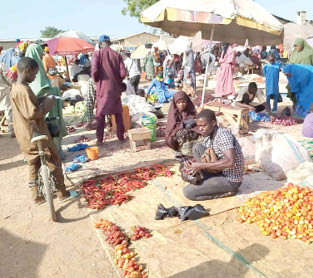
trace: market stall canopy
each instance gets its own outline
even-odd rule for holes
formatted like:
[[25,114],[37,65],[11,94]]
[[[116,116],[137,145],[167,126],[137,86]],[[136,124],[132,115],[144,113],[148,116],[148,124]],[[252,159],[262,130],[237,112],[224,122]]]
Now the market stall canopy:
[[160,36],[160,39],[152,45],[154,46],[152,47],[158,47],[160,51],[161,50],[167,50],[170,44],[171,45],[175,40],[175,39],[171,37],[167,36]]
[[82,40],[77,38],[65,37],[61,37],[59,38],[54,38],[46,42],[48,45],[50,54],[53,55],[57,54],[60,55],[73,55],[81,53],[85,53],[90,52],[94,50],[94,46]]
[[145,58],[145,57],[151,49],[146,48],[145,45],[143,45],[139,46],[131,55],[131,58],[134,59],[141,59]]
[[194,36],[198,31],[202,31],[202,39],[210,39],[212,29],[214,25],[214,34],[213,39],[218,41],[234,43],[244,45],[246,39],[249,39],[249,45],[270,45],[282,43],[283,39],[283,25],[273,16],[253,0],[161,0],[150,7],[141,13],[141,21],[145,24],[158,28],[175,35]]
[[294,23],[288,23],[284,25],[284,48],[287,50],[291,50],[296,39],[299,38],[307,39],[313,35],[313,27],[311,24],[307,24],[301,25]]
[[56,36],[56,38],[65,37],[77,38],[89,43],[90,44],[95,45],[95,42],[91,40],[91,38],[85,34],[79,31],[71,30],[64,32]]

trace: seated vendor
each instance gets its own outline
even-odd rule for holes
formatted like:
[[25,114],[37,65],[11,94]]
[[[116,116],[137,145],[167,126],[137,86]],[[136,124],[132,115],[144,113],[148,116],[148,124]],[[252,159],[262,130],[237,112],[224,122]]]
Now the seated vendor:
[[[197,127],[204,137],[202,141],[193,146],[193,155],[194,159],[185,162],[185,167],[187,167],[194,173],[200,173],[201,179],[195,184],[189,184],[184,189],[184,194],[187,199],[198,201],[218,198],[235,195],[243,180],[244,170],[244,157],[240,146],[237,140],[230,130],[218,127],[215,115],[213,111],[206,109],[200,112],[197,117]],[[210,162],[202,162],[202,157],[209,148],[216,154],[217,160]]]
[[313,138],[313,102],[310,107],[311,111],[309,114],[308,113],[304,119],[302,130],[302,135],[309,138]]
[[148,89],[147,90],[147,95],[156,95],[159,103],[164,103],[170,100],[173,96],[175,92],[176,91],[169,90],[167,85],[165,83],[163,77],[163,72],[161,71],[159,71],[157,77],[153,79]]
[[[188,121],[192,120],[196,118],[196,110],[194,105],[191,100],[186,93],[182,91],[179,91],[174,94],[172,102],[169,109],[168,116],[167,124],[165,134],[165,141],[167,145],[174,150],[178,152],[183,144],[188,140],[196,139],[198,136],[193,130],[191,122],[188,127]],[[194,125],[195,127],[195,120]]]
[[[248,87],[249,88],[244,90],[239,93],[236,99],[236,105],[251,110],[258,112],[265,110],[266,106],[266,100],[262,92],[262,91],[257,88],[257,84],[254,82],[250,82],[252,83],[249,83]],[[251,103],[255,100],[256,97],[258,100],[258,104]]]

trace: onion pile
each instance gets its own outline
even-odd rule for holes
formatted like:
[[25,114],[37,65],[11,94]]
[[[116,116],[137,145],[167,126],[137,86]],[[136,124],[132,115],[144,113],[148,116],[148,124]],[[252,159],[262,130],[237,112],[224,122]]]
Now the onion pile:
[[300,123],[300,120],[297,119],[293,117],[289,116],[290,117],[284,116],[286,117],[277,117],[270,122],[273,124],[283,126],[291,126],[296,125]]

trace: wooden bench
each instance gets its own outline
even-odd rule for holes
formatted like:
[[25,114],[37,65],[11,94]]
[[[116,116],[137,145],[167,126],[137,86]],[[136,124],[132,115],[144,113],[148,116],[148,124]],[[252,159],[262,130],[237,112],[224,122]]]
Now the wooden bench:
[[151,131],[149,128],[144,127],[142,128],[129,129],[128,131],[128,135],[130,144],[131,151],[135,152],[139,149],[137,149],[137,144],[141,141],[143,141],[143,145],[140,149],[147,149],[151,149]]
[[215,112],[223,114],[224,118],[232,125],[236,127],[241,134],[247,134],[249,131],[249,109],[231,105],[229,104],[224,104],[216,102],[209,102],[205,104],[204,105],[204,109],[209,109]]

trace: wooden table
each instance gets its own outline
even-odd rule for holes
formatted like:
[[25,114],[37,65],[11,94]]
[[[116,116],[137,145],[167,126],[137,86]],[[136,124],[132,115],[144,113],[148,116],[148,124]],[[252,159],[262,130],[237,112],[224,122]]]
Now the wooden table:
[[204,105],[204,109],[209,109],[215,112],[217,112],[223,114],[223,116],[231,125],[236,127],[241,134],[247,134],[249,131],[249,109],[236,106],[229,104],[225,104],[217,102],[209,102],[205,104]]

